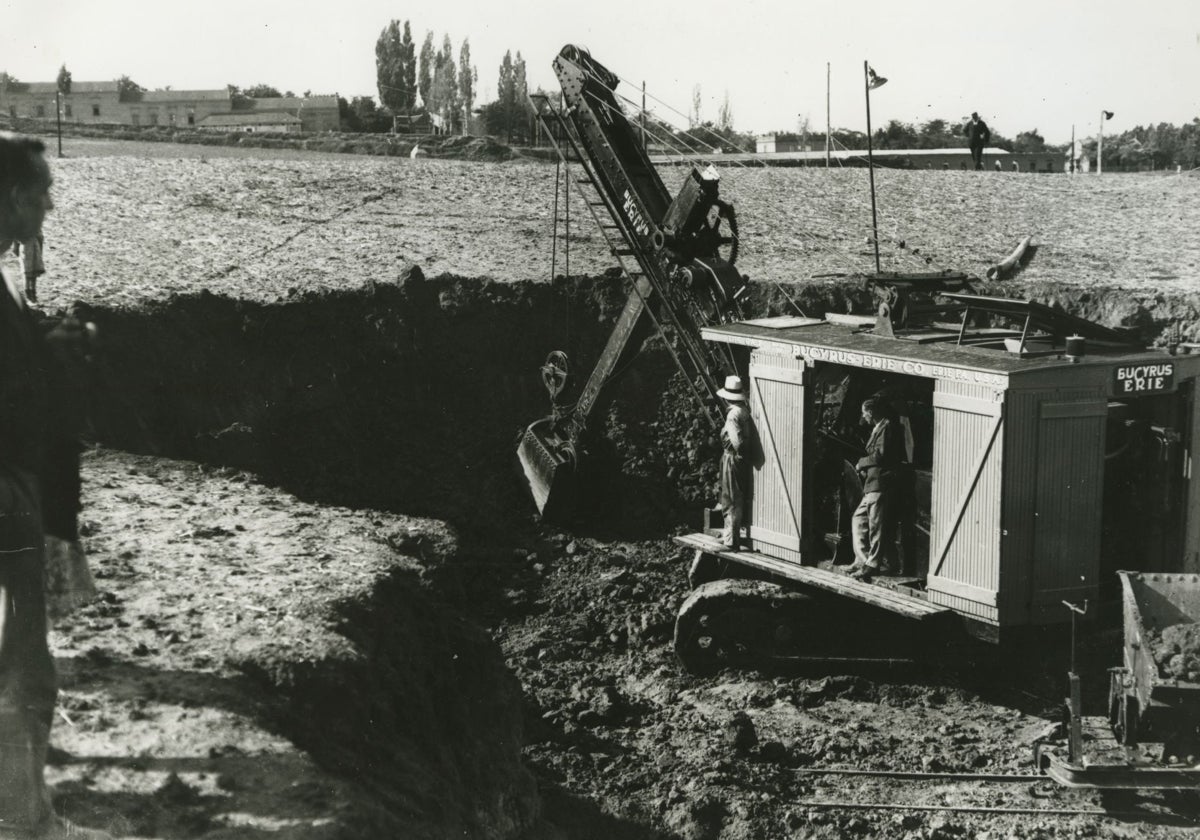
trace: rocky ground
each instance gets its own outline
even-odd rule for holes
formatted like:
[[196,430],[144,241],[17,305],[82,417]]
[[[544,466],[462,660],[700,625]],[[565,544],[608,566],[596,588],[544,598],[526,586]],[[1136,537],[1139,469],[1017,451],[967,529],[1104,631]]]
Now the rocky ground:
[[[554,166],[256,153],[224,158],[199,147],[121,147],[75,140],[55,164],[56,190],[41,297],[48,311],[81,300],[99,309],[114,395],[97,397],[97,438],[128,450],[92,449],[85,458],[84,534],[102,598],[59,623],[53,640],[64,682],[51,774],[60,809],[79,821],[135,837],[675,837],[1192,837],[1200,811],[1195,802],[1069,792],[1031,779],[1033,742],[1058,716],[1068,658],[1058,635],[1000,661],[985,650],[951,667],[915,669],[737,669],[699,679],[682,671],[669,641],[689,561],[669,540],[672,509],[654,507],[664,488],[701,490],[706,442],[683,433],[689,414],[658,375],[637,374],[610,425],[641,454],[621,465],[638,491],[626,508],[653,514],[562,532],[538,524],[509,469],[517,418],[536,417],[525,367],[501,357],[567,338],[601,340],[621,298],[612,282],[549,289]],[[1200,194],[1192,177],[1065,178],[1011,174],[884,172],[879,187],[884,214],[893,268],[954,267],[980,273],[1030,232],[1040,246],[1015,287],[1119,323],[1164,324],[1178,317],[1187,335],[1200,336],[1195,299],[1200,267],[1189,228]],[[782,305],[771,279],[805,302],[829,302],[842,274],[866,269],[862,171],[727,170],[723,190],[739,206],[745,271],[763,280],[758,302]],[[1112,635],[1090,640],[1084,657],[1088,712],[1098,716],[1119,646]],[[600,275],[611,264],[579,206],[573,214],[571,272]],[[414,285],[412,264],[442,279]],[[636,397],[667,392],[660,409]]]

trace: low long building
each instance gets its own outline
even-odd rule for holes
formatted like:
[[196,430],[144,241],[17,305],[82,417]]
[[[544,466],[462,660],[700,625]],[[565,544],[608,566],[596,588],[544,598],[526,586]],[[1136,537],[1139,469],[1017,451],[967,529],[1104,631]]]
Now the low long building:
[[[971,169],[974,165],[968,148],[948,148],[947,149],[875,150],[872,155],[875,165],[880,167],[918,169]],[[711,162],[748,163],[776,166],[825,166],[826,153],[822,151],[776,151],[778,152],[708,154],[702,155],[650,155],[657,162],[687,162],[700,159]],[[1000,148],[989,147],[983,150],[983,167],[988,170],[1032,172],[1063,172],[1068,158],[1063,152],[1049,151],[1038,153],[1012,153]],[[839,150],[828,153],[831,166],[865,166],[867,162],[867,150]]]
[[[116,81],[94,82],[72,82],[70,93],[61,96],[61,120],[67,125],[122,126],[136,127],[161,126],[211,129],[221,124],[221,131],[269,131],[273,130],[315,132],[337,130],[340,124],[337,96],[249,98],[240,97],[235,101],[228,89],[198,90],[155,90],[122,97]],[[0,113],[13,120],[21,119],[55,125],[58,102],[56,82],[10,83],[0,86]]]

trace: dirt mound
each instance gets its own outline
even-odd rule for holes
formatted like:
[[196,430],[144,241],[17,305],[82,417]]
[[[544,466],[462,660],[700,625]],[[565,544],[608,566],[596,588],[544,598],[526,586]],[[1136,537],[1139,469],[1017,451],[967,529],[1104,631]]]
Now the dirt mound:
[[1164,678],[1185,680],[1189,682],[1200,682],[1200,624],[1192,622],[1168,626],[1152,636],[1151,642],[1154,658]]
[[497,162],[510,160],[515,156],[511,147],[501,144],[491,137],[477,137],[455,136],[456,137],[432,138],[421,142],[421,148],[432,157],[458,159],[473,161],[482,161]]

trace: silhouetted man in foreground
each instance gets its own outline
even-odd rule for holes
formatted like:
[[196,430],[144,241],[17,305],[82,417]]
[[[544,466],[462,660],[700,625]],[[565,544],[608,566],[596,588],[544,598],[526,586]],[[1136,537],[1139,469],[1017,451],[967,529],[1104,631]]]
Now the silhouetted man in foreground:
[[[2,265],[4,286],[0,291],[0,839],[21,838],[52,840],[59,838],[109,838],[107,834],[80,828],[54,815],[43,774],[57,692],[54,665],[48,648],[44,571],[43,478],[49,441],[47,429],[54,418],[49,374],[61,356],[84,341],[80,324],[72,319],[48,326],[36,323],[21,289],[22,273],[10,264]],[[53,206],[49,194],[51,176],[40,140],[0,132],[0,240],[26,241],[39,235],[45,214]]]

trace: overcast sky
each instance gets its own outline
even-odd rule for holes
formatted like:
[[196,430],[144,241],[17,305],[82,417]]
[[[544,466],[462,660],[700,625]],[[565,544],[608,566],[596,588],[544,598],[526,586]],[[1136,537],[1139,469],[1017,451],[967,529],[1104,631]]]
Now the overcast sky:
[[284,90],[377,96],[373,44],[391,18],[409,19],[418,48],[428,30],[439,47],[447,33],[457,54],[463,38],[469,39],[482,102],[495,98],[497,69],[505,50],[520,51],[527,62],[530,86],[558,90],[549,64],[564,44],[578,43],[625,80],[646,85],[661,117],[689,110],[693,86],[701,86],[703,119],[715,119],[726,90],[739,131],[795,130],[802,114],[820,131],[826,119],[826,64],[831,65],[832,126],[865,129],[863,60],[890,81],[871,95],[873,126],[895,119],[919,124],[936,117],[957,121],[977,109],[993,128],[1007,136],[1036,127],[1052,144],[1068,142],[1074,124],[1080,138],[1095,134],[1102,108],[1116,112],[1105,134],[1152,122],[1184,123],[1200,115],[1200,0],[1012,0],[993,4],[945,0],[818,2],[811,0],[591,0],[437,0],[415,4],[378,0],[188,0],[24,0],[4,3],[0,67],[23,81],[51,81],[64,62],[76,80],[110,80],[126,74],[147,88],[191,89],[267,83]]

